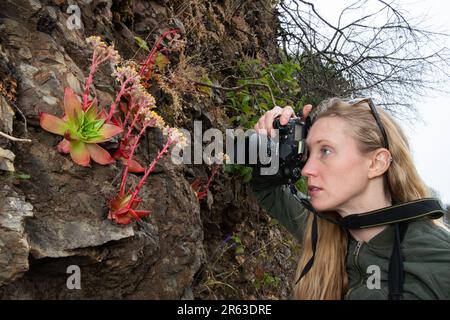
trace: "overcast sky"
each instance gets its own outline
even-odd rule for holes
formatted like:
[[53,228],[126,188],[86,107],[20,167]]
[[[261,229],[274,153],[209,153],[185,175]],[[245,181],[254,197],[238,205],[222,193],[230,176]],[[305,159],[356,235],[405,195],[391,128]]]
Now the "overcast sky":
[[[445,94],[434,92],[429,92],[428,97],[419,99],[417,106],[422,121],[415,122],[414,125],[404,122],[400,122],[408,135],[417,168],[424,181],[431,187],[438,191],[443,202],[450,204],[450,107],[450,94]],[[423,19],[428,30],[450,33],[450,0],[429,0],[425,1],[395,0],[406,13],[406,17],[419,17]],[[342,9],[356,1],[340,0],[311,0],[317,10],[324,18],[337,22],[337,18]],[[446,79],[441,86],[450,91],[450,79]],[[450,42],[447,37],[447,42],[441,44],[450,47]]]

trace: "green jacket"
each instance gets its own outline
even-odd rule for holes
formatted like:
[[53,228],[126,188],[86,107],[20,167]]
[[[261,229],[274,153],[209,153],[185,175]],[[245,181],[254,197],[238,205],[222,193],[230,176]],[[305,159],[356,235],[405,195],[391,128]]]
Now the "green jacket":
[[[410,223],[401,247],[404,258],[405,281],[403,287],[403,293],[404,299],[450,299],[450,232],[434,226],[429,219],[425,218]],[[388,299],[388,269],[394,236],[393,226],[389,226],[367,243],[363,242],[358,242],[349,235],[348,253],[346,258],[349,281],[349,288],[344,299],[356,299],[360,300],[373,299]],[[283,225],[298,239],[302,241],[305,230],[305,223],[309,212],[294,199],[287,186],[277,184],[276,180],[265,177],[254,177],[252,181],[253,191],[262,208]],[[378,288],[373,286],[375,273],[373,265],[377,268],[381,277]]]

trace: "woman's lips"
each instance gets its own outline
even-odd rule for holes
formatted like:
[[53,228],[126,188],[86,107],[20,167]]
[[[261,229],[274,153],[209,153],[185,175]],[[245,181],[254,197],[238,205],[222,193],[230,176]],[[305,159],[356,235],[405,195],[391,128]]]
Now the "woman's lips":
[[323,190],[320,188],[315,187],[311,187],[307,190],[309,190],[309,195],[312,197],[316,196]]

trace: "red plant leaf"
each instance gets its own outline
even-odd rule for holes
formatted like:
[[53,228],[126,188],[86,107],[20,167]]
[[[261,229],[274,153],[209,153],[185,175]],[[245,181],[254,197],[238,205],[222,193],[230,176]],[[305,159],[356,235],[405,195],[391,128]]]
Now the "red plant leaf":
[[43,129],[50,132],[56,134],[61,135],[63,136],[68,127],[67,123],[62,120],[62,119],[47,113],[41,111],[40,116],[40,124]]
[[93,161],[102,165],[105,165],[110,164],[116,162],[106,150],[96,144],[86,144],[86,146]]
[[73,91],[70,87],[65,88],[64,103],[65,114],[68,118],[69,122],[79,124],[80,120],[79,118],[83,113],[81,102],[79,101],[77,97]]
[[128,162],[129,167],[128,168],[129,172],[136,173],[141,173],[145,171],[145,168],[141,166],[138,162],[132,159],[131,161],[124,158],[122,158],[122,162],[125,164]]
[[58,153],[59,152],[64,153],[66,154],[70,152],[70,146],[71,148],[70,142],[66,139],[64,138],[57,146]]
[[97,143],[104,142],[109,140],[114,136],[122,132],[124,130],[118,126],[111,124],[103,124],[103,125],[98,132],[100,135],[100,137],[92,139],[91,139],[86,143]]
[[77,140],[72,140],[74,141],[70,141],[70,154],[73,161],[78,164],[84,166],[88,166],[90,161],[90,155],[85,143],[81,141]]
[[97,118],[98,116],[97,101],[95,98],[90,105],[88,107],[85,112],[85,117],[91,121]]
[[111,212],[111,210],[108,214],[108,219],[114,221],[115,223],[125,225],[130,223],[132,218],[132,217],[129,216],[124,214],[118,214],[115,212]]
[[130,223],[133,219],[138,220],[142,220],[140,219],[146,217],[152,212],[145,210],[136,210],[130,209],[126,211],[121,213],[113,212],[108,213],[108,218],[118,224],[126,225]]
[[202,200],[206,198],[207,194],[207,191],[201,191],[203,192],[198,192],[196,193],[198,200]]

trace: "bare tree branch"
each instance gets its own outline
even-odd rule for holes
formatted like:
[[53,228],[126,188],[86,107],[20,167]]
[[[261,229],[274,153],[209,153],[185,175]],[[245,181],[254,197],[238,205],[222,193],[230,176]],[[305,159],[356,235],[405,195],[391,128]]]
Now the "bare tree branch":
[[330,95],[368,95],[377,97],[380,103],[395,109],[395,104],[400,108],[413,108],[414,101],[428,89],[445,90],[439,86],[441,80],[450,78],[450,50],[441,46],[448,34],[437,31],[429,31],[421,25],[420,21],[406,16],[395,1],[373,0],[356,0],[341,11],[336,24],[324,18],[312,1],[298,0],[281,0],[278,6],[280,25],[280,44],[287,58],[296,60],[303,67],[300,79],[303,94],[309,97],[324,98]]

